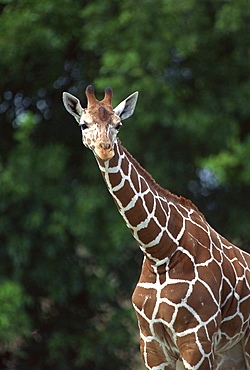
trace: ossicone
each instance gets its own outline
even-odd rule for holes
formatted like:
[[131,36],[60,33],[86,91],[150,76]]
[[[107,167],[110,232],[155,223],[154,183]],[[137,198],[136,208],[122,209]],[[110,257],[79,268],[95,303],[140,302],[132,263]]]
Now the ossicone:
[[105,91],[105,95],[103,100],[101,101],[104,103],[108,104],[112,106],[112,102],[113,92],[111,87],[106,87]]
[[95,96],[94,86],[90,85],[88,86],[87,87],[85,91],[86,97],[87,97],[88,107],[92,105],[96,104],[97,100]]

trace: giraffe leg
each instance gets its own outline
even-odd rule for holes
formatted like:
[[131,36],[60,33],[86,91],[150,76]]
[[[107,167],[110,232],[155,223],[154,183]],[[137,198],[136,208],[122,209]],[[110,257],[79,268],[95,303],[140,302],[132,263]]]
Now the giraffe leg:
[[182,344],[179,348],[184,366],[184,370],[204,370],[213,369],[214,361],[214,356],[212,350],[212,343],[205,341],[207,342],[198,342],[200,343],[192,342],[194,343],[187,342]]
[[249,370],[250,368],[248,365],[247,367],[246,357],[244,355],[244,350],[242,346],[243,342],[238,342],[237,344],[230,348],[225,351],[219,353],[215,355],[215,369],[222,370]]
[[184,366],[182,361],[181,360],[177,360],[176,365],[176,370],[184,370]]
[[175,358],[168,354],[157,339],[151,336],[144,337],[141,333],[140,344],[140,348],[144,363],[147,369],[152,370],[184,370],[184,367],[177,367],[176,358]]

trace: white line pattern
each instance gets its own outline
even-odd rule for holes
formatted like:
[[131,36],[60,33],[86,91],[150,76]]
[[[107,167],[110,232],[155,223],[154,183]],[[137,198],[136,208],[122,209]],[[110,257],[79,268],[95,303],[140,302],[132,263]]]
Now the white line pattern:
[[[237,370],[250,369],[249,355],[250,293],[249,281],[250,271],[250,256],[228,242],[211,228],[204,218],[191,203],[161,190],[121,145],[118,140],[114,142],[115,158],[105,162],[97,161],[109,191],[116,202],[119,211],[145,255],[141,276],[133,295],[133,305],[138,317],[141,341],[141,350],[146,367],[151,370],[171,370],[176,368],[176,362],[179,358],[185,369],[233,369]],[[113,187],[114,175],[119,174],[120,182]]]

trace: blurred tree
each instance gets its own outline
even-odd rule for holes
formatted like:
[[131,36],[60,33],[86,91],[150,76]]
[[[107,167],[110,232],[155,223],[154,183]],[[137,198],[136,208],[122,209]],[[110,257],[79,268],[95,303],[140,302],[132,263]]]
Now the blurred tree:
[[16,359],[20,353],[20,348],[24,343],[24,339],[29,334],[28,329],[30,324],[27,312],[25,312],[25,304],[29,304],[27,298],[23,292],[23,289],[15,282],[8,280],[1,280],[0,291],[0,305],[1,309],[0,318],[0,330],[1,334],[0,351],[0,355],[2,358],[2,365],[13,368],[15,365]]
[[[137,89],[140,93],[137,109],[120,134],[122,142],[160,184],[174,192],[191,198],[217,230],[250,252],[250,171],[248,158],[250,153],[249,103],[249,7],[246,0],[231,1],[165,0],[125,0],[59,1],[4,0],[0,2],[0,69],[2,78],[0,82],[0,205],[1,212],[0,241],[1,302],[10,302],[13,311],[0,310],[0,333],[6,327],[4,323],[13,323],[7,337],[0,335],[2,368],[13,368],[13,362],[6,362],[6,353],[12,350],[18,369],[135,369],[134,355],[138,350],[135,318],[130,303],[130,296],[138,278],[142,256],[118,214],[105,188],[92,154],[82,147],[79,129],[62,106],[61,95],[65,89],[85,100],[83,90],[90,82],[95,86],[100,97],[107,85],[114,87],[114,105]],[[29,334],[36,328],[40,329],[36,334]],[[10,290],[4,288],[10,281]],[[10,301],[11,290],[15,298]]]

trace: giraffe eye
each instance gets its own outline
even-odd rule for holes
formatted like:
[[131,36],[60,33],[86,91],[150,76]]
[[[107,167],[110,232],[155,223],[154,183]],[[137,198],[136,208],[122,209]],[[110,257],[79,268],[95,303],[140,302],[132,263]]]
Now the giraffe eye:
[[84,130],[89,127],[87,125],[87,124],[85,123],[79,125],[83,131]]
[[122,126],[122,122],[120,122],[114,127],[118,130],[119,132],[119,130]]

